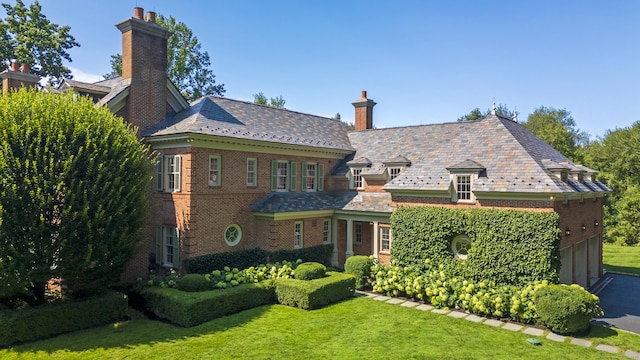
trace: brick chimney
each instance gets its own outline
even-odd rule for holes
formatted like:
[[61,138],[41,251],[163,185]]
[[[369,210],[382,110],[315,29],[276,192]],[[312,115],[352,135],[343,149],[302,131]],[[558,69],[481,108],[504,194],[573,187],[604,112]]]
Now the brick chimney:
[[355,130],[364,130],[373,128],[373,108],[376,104],[373,100],[367,99],[367,95],[366,91],[362,91],[361,99],[356,100],[352,104],[355,108]]
[[16,90],[22,87],[36,87],[40,79],[39,75],[31,74],[30,72],[30,68],[28,64],[22,64],[21,69],[18,63],[12,61],[10,68],[0,73],[0,79],[2,79],[2,92],[5,96],[9,91]]
[[122,77],[123,85],[129,85],[129,98],[126,106],[119,114],[142,131],[149,129],[166,117],[167,81],[167,40],[171,34],[168,30],[155,23],[156,16],[154,12],[149,11],[143,20],[144,9],[135,6],[133,17],[120,22],[116,26],[122,33]]

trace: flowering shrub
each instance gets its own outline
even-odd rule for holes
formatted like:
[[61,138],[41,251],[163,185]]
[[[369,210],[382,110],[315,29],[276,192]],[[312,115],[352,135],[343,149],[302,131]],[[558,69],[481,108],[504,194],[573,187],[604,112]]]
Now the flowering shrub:
[[409,266],[402,267],[394,264],[386,266],[375,263],[371,271],[371,279],[373,291],[392,296],[405,296],[431,303],[434,307],[447,309],[451,308],[464,310],[476,314],[501,318],[508,318],[525,323],[532,323],[537,316],[535,311],[534,294],[536,290],[549,284],[547,280],[535,281],[524,286],[497,286],[494,282],[488,281],[475,282],[450,275],[443,265],[433,266],[429,260],[425,260],[425,270],[419,272],[415,267]]

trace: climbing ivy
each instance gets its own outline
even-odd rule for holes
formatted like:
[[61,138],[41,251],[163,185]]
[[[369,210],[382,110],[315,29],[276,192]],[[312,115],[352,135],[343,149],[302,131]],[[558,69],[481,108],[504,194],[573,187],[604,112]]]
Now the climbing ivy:
[[[560,266],[559,250],[560,232],[558,225],[558,215],[554,212],[537,212],[517,210],[485,209],[458,209],[427,207],[400,207],[392,214],[391,223],[393,238],[391,257],[400,266],[414,265],[420,268],[425,266],[424,260],[428,259],[437,264],[441,264],[453,274],[477,281],[490,280],[497,284],[512,285],[521,285],[537,280],[546,280],[557,283]],[[466,235],[472,242],[466,260],[455,259],[451,246],[452,240],[459,235]]]

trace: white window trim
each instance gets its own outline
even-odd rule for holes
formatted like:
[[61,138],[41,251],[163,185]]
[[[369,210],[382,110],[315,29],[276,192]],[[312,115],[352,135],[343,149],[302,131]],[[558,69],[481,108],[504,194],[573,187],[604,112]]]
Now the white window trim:
[[[477,180],[478,175],[471,173],[455,173],[451,174],[453,187],[452,202],[456,203],[467,204],[473,204],[477,201],[473,190],[473,185],[475,180]],[[460,177],[469,177],[469,199],[460,199],[458,195],[458,182]]]
[[[380,252],[383,253],[390,253],[390,251],[392,244],[392,237],[391,228],[387,226],[380,226],[379,229],[380,234],[379,238],[380,244]],[[385,238],[384,233],[387,232],[388,242],[388,247],[386,250],[383,245]]]
[[[242,231],[241,227],[237,224],[230,224],[225,230],[223,234],[223,238],[224,238],[226,244],[231,247],[235,246],[241,241],[242,237]],[[229,235],[230,231],[234,231],[234,229],[236,234],[236,238],[231,241],[227,238],[227,235]]]
[[[391,166],[387,168],[387,181],[391,181],[398,177],[402,172],[404,169],[404,167],[402,166]],[[395,177],[392,176],[392,172],[395,170],[398,172]]]
[[[162,266],[170,268],[178,268],[180,260],[180,233],[178,227],[168,226],[161,226],[156,229],[156,263]],[[169,248],[174,258],[169,261]],[[173,239],[170,244],[169,239]]]
[[[163,178],[164,178],[163,185],[163,191],[168,192],[181,192],[181,155],[164,155]],[[173,175],[174,185],[172,189],[170,186],[171,182],[170,180]],[[173,168],[175,170],[170,172],[170,164],[173,160]]]
[[[318,164],[313,162],[304,162],[303,165],[303,172],[305,181],[302,185],[303,187],[303,191],[311,192],[316,191],[317,191],[318,187]],[[312,187],[310,188],[307,187],[309,180],[309,166],[313,167],[313,173],[314,171]]]
[[363,232],[363,228],[362,223],[356,222],[354,225],[354,244],[356,244],[361,245],[363,241],[362,242]]
[[[222,160],[220,155],[210,155],[209,158],[209,180],[208,182],[209,186],[221,186],[221,164]],[[215,159],[216,161],[216,167],[214,170],[211,165],[211,161]],[[216,180],[212,182],[212,174],[214,174],[215,172]]]
[[324,219],[323,222],[323,244],[327,244],[331,242],[331,220],[329,219]]
[[[257,185],[257,173],[258,163],[257,158],[247,158],[247,178],[246,185],[252,187],[258,186]],[[249,174],[252,173],[253,175],[253,182],[249,182]],[[252,161],[253,163],[253,168],[252,172],[249,168],[249,165]]]
[[294,249],[300,249],[304,247],[304,223],[301,221],[296,221],[294,224]]
[[[290,173],[291,169],[291,165],[289,161],[286,161],[278,160],[277,172],[276,176],[277,178],[276,187],[276,191],[281,192],[285,192],[289,191],[290,187],[290,179],[291,175]],[[285,164],[286,166],[286,173],[284,176],[284,188],[280,188],[280,180],[282,176],[281,176],[279,171],[280,169],[280,164]]]
[[[362,168],[360,167],[354,167],[350,168],[350,176],[349,185],[350,189],[357,189],[359,190],[364,189],[364,179],[362,176],[361,171],[362,173]],[[360,180],[360,186],[356,186],[356,184],[355,180],[356,176],[359,176]],[[358,174],[355,173],[358,172]]]

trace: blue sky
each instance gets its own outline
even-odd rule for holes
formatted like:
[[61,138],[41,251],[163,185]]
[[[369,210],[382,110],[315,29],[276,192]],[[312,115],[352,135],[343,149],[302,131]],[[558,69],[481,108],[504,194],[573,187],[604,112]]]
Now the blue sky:
[[44,14],[55,23],[71,26],[71,32],[82,46],[70,51],[73,61],[70,65],[79,80],[96,79],[109,71],[109,55],[121,52],[120,33],[113,24],[132,16],[134,6],[173,16],[190,27],[210,56],[217,81],[225,84],[227,98],[251,101],[260,90],[268,97],[283,96],[290,110],[332,117],[339,112],[344,120],[353,122],[354,112],[351,102],[359,98],[362,89],[377,103],[374,109],[374,124],[379,128],[454,121],[474,108],[489,109],[494,100],[518,111],[520,121],[541,105],[569,110],[580,129],[599,137],[609,129],[626,127],[640,120],[640,0],[594,1],[590,0],[460,1],[387,1],[372,0],[274,1],[78,0],[40,0]]

